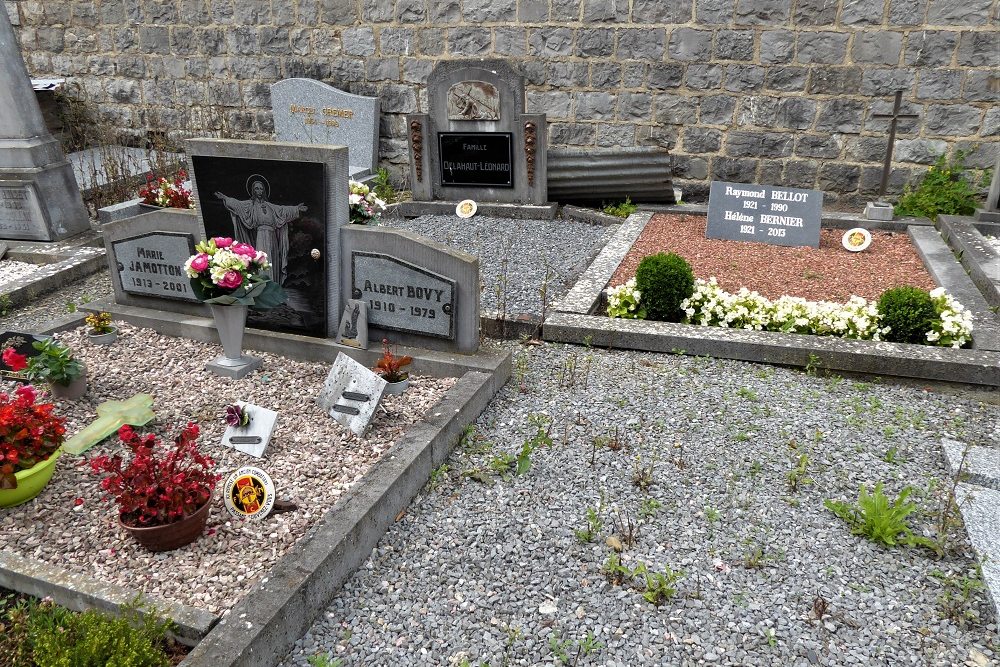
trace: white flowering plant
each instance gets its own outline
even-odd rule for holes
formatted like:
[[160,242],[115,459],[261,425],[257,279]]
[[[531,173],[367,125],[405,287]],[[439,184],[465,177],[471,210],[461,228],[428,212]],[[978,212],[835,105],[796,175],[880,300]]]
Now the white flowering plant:
[[377,221],[386,208],[386,203],[381,199],[365,184],[354,180],[349,180],[349,190],[350,222],[356,224],[366,224],[373,220]]
[[636,279],[633,277],[623,284],[616,287],[608,288],[606,292],[608,303],[607,313],[609,317],[629,319],[646,319],[646,309],[640,305],[641,291],[636,288]]
[[[852,339],[881,341],[889,329],[883,326],[876,302],[869,302],[860,296],[852,296],[847,302],[811,301],[798,297],[786,296],[771,300],[754,291],[742,288],[734,294],[724,291],[713,277],[708,280],[696,279],[693,295],[681,303],[688,323],[709,326],[818,335],[828,335]],[[927,334],[928,343],[945,346],[960,347],[971,339],[972,319],[968,311],[942,289],[938,288],[930,293],[939,316]]]
[[237,242],[228,237],[215,237],[198,243],[195,247],[196,253],[187,259],[183,267],[184,272],[190,280],[195,295],[205,303],[221,305],[245,305],[260,310],[272,308],[285,302],[286,296],[282,288],[272,280],[269,272],[270,264],[266,253],[257,250],[247,243]]
[[935,345],[959,348],[966,344],[970,341],[973,328],[972,316],[970,312],[942,288],[940,287],[929,292],[939,318],[932,322],[932,330],[926,333],[928,342]]

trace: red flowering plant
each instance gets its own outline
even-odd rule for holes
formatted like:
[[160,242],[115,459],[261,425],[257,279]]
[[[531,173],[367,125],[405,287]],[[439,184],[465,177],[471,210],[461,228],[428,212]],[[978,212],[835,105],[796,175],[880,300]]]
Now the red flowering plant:
[[194,513],[209,501],[220,476],[212,473],[216,462],[200,453],[197,444],[199,426],[189,422],[175,439],[173,448],[166,448],[154,434],[139,435],[127,424],[118,431],[120,441],[131,450],[133,456],[126,465],[120,455],[94,457],[90,462],[92,473],[108,473],[101,481],[101,487],[106,493],[105,500],[113,500],[118,504],[120,520],[128,527],[148,527],[170,524],[181,520]]
[[15,390],[14,394],[0,393],[0,489],[17,489],[16,471],[28,469],[50,458],[63,443],[65,431],[65,420],[53,414],[54,404],[37,402],[37,393],[31,385],[22,385]]
[[172,182],[165,177],[155,178],[152,173],[147,174],[146,184],[139,189],[139,195],[144,204],[163,207],[187,209],[194,208],[194,203],[191,198],[192,191],[184,185],[188,177],[185,169],[180,169]]
[[382,343],[383,347],[383,355],[377,362],[372,370],[383,378],[388,383],[402,382],[408,378],[408,372],[404,372],[402,369],[411,364],[413,360],[411,356],[407,355],[399,356],[394,353],[391,347],[388,339],[383,339]]

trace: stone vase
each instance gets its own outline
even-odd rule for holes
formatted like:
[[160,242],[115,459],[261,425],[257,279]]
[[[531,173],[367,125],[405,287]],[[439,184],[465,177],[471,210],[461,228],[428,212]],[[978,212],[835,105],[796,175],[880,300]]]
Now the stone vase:
[[259,359],[242,354],[242,344],[248,309],[245,305],[227,305],[209,304],[224,353],[208,364],[205,368],[219,375],[236,379],[242,378],[254,370],[260,367],[263,362]]

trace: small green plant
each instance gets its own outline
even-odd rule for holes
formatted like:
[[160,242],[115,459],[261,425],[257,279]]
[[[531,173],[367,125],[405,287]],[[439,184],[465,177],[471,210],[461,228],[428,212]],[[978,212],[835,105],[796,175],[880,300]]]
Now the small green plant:
[[907,187],[894,210],[895,215],[927,217],[933,220],[940,214],[953,215],[971,215],[976,209],[976,199],[974,185],[965,177],[964,152],[958,150],[950,162],[945,155],[939,156],[935,163],[925,174],[916,188]]
[[807,469],[810,462],[810,458],[807,454],[803,453],[798,457],[797,465],[786,473],[786,478],[790,491],[797,492],[801,486],[810,484],[814,481],[807,475]]
[[653,485],[654,479],[654,464],[653,460],[643,465],[641,455],[637,455],[634,464],[633,476],[632,480],[634,485],[642,491],[647,491]]
[[624,202],[620,202],[613,204],[605,205],[602,210],[607,214],[622,218],[626,218],[634,213],[638,210],[638,206],[630,201],[630,197],[627,196]]
[[694,276],[690,265],[681,257],[673,253],[658,253],[643,258],[636,271],[636,285],[642,296],[641,299],[649,319],[672,322],[679,322],[686,316],[680,306],[683,300],[692,296],[694,289]]
[[529,369],[529,353],[523,349],[514,356],[514,375],[517,381],[519,392],[523,394],[529,391],[527,380]]
[[387,203],[392,203],[398,200],[398,194],[391,181],[391,176],[389,171],[384,167],[379,167],[376,172],[373,182],[373,190],[379,198],[383,200]]
[[588,543],[593,541],[597,534],[599,534],[603,527],[603,522],[600,516],[600,506],[596,509],[592,508],[587,508],[585,518],[587,525],[584,529],[575,529],[574,533],[579,541],[583,543]]
[[307,663],[312,667],[342,667],[344,663],[343,658],[333,658],[326,654],[316,654],[307,658]]
[[630,568],[622,563],[618,553],[612,553],[608,557],[602,567],[602,571],[605,575],[610,583],[614,585],[621,585],[630,581],[636,577],[645,574],[647,570],[646,565],[639,560],[634,568]]
[[766,642],[769,647],[774,648],[777,644],[777,636],[775,628],[768,628],[763,631],[763,636]]
[[950,575],[936,568],[928,574],[939,581],[942,586],[942,592],[938,597],[937,601],[943,617],[963,626],[980,621],[980,617],[975,607],[979,593],[985,589],[978,564],[976,570],[968,574]]
[[568,664],[570,659],[569,652],[572,646],[572,641],[569,639],[563,639],[558,635],[554,634],[549,636],[549,647],[553,656],[559,664]]
[[721,518],[721,512],[718,510],[710,506],[704,506],[704,512],[706,520],[711,524],[717,523]]
[[43,381],[66,386],[70,384],[84,373],[84,366],[74,358],[72,352],[67,346],[50,338],[33,342],[32,347],[40,353],[28,359],[27,373],[29,378],[34,381]]
[[674,572],[670,567],[666,567],[665,572],[661,573],[656,572],[652,573],[645,573],[646,589],[642,594],[643,598],[655,606],[659,606],[673,598],[677,594],[677,589],[675,585],[684,575],[681,571]]
[[821,360],[818,356],[813,353],[808,354],[807,362],[804,367],[807,375],[812,376],[816,376],[821,368],[820,364]]
[[737,391],[737,395],[742,398],[752,401],[756,401],[758,397],[756,393],[752,390],[746,387],[742,387]]
[[6,293],[2,293],[0,296],[0,317],[4,317],[8,315],[12,310],[12,300],[10,294]]
[[883,460],[887,463],[892,464],[896,464],[900,462],[900,459],[898,453],[898,446],[893,446],[886,450],[883,456]]
[[850,526],[852,534],[866,537],[872,541],[887,547],[900,545],[911,546],[922,546],[937,550],[937,545],[930,539],[914,535],[906,520],[916,509],[916,504],[906,501],[915,490],[907,485],[895,500],[890,500],[883,492],[881,482],[876,485],[871,493],[864,484],[860,487],[858,502],[854,504],[843,501],[827,500],[823,504],[838,517]]
[[889,331],[884,335],[886,340],[894,342],[924,344],[928,342],[927,333],[933,330],[933,322],[939,317],[931,296],[927,291],[912,286],[902,286],[886,290],[880,297],[877,306],[883,326],[889,327]]
[[654,498],[646,498],[640,503],[639,516],[642,519],[647,519],[655,515],[660,508],[662,508],[662,503]]
[[69,299],[66,303],[66,312],[70,314],[76,313],[78,309],[77,303]]
[[428,484],[428,488],[433,491],[438,489],[447,479],[449,470],[448,464],[444,463],[431,472],[430,478]]

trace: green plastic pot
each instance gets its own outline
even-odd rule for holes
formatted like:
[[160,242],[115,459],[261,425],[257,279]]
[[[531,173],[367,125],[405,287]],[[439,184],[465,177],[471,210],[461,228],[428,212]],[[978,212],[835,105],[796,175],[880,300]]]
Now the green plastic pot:
[[54,474],[56,461],[62,452],[61,448],[53,453],[49,458],[28,469],[16,472],[17,488],[7,490],[0,490],[0,508],[9,508],[29,501],[39,495]]

